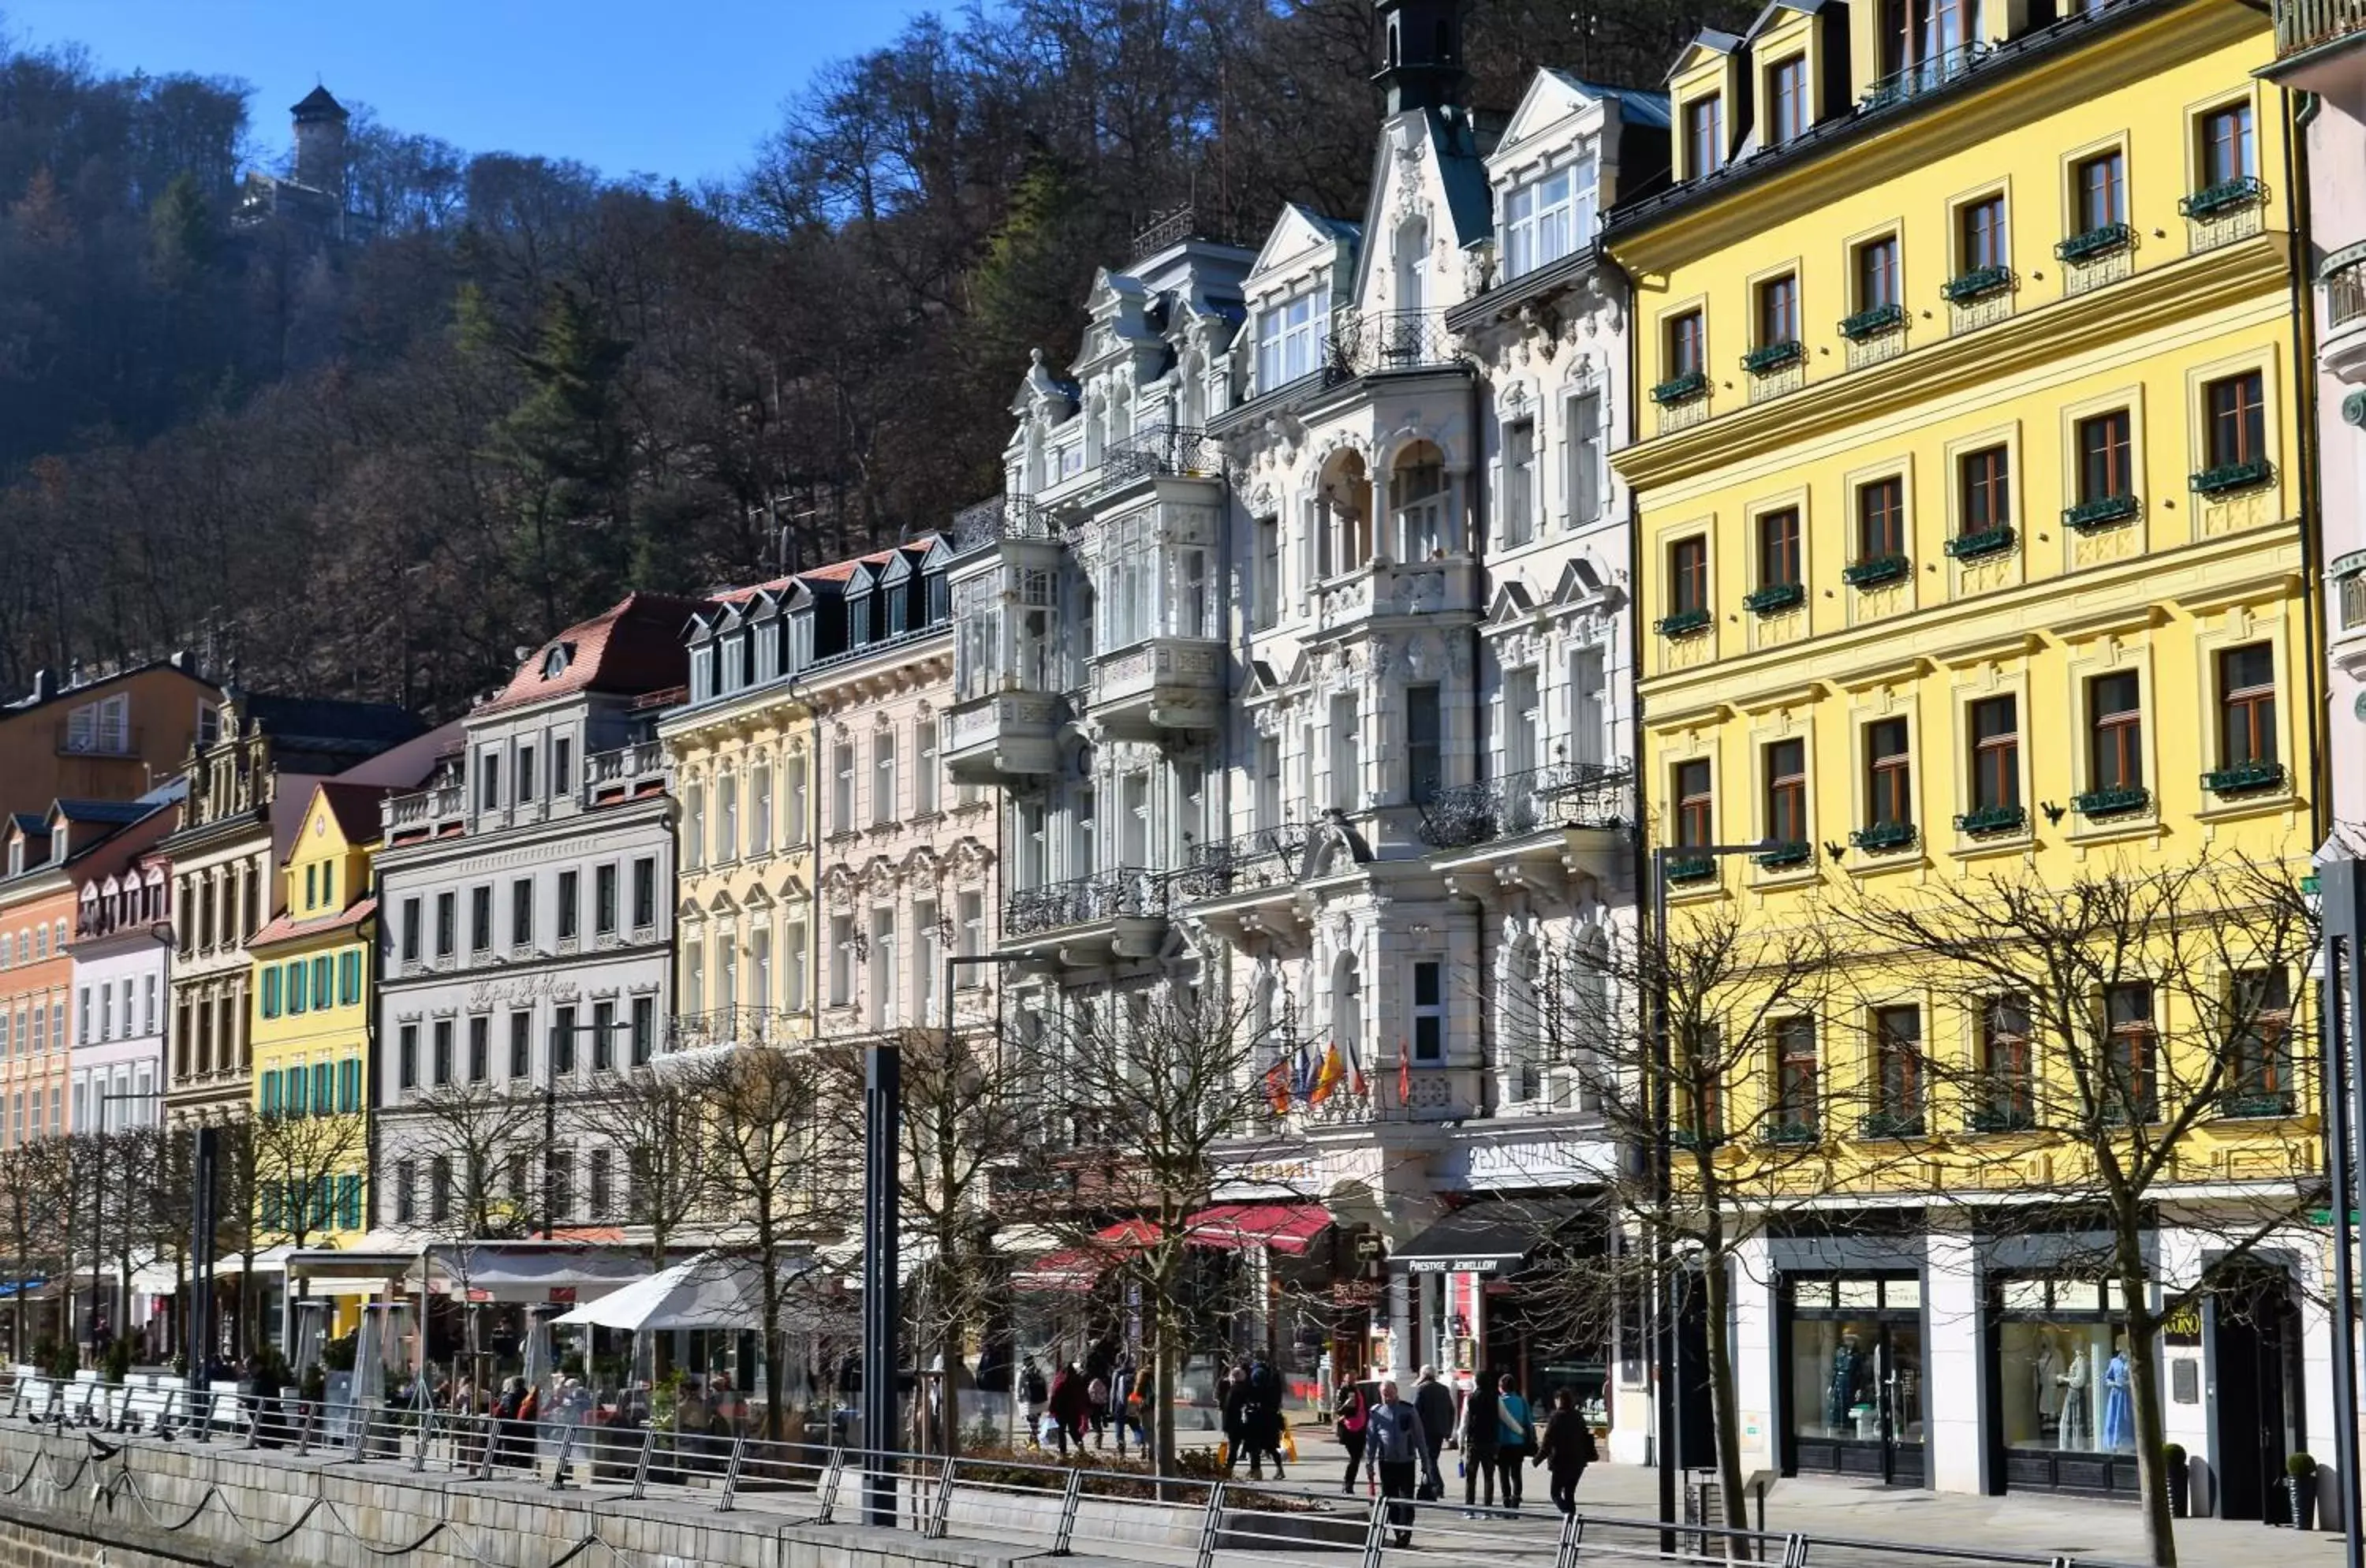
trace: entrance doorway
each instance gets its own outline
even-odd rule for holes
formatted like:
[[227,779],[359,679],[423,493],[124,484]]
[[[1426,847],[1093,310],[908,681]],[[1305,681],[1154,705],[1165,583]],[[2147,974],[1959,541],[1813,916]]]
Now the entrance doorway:
[[2221,1291],[2212,1302],[2212,1352],[2219,1517],[2289,1524],[2289,1506],[2282,1478],[2296,1435],[2291,1428],[2293,1363],[2298,1342],[2290,1294],[2282,1279],[2259,1273]]
[[1927,1483],[1924,1341],[1920,1276],[1795,1278],[1786,1282],[1782,1325],[1786,1372],[1787,1470],[1856,1475],[1897,1486],[1921,1487]]

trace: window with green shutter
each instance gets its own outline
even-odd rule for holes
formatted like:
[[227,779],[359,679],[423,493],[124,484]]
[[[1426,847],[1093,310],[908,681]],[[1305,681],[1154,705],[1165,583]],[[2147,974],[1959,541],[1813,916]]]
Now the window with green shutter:
[[358,952],[349,951],[339,955],[339,999],[342,1004],[353,1005],[361,1001],[360,955]]
[[262,1016],[266,1019],[276,1019],[281,1013],[281,975],[276,965],[265,969],[262,978],[261,1005]]
[[357,1173],[337,1177],[337,1228],[351,1231],[361,1227],[361,1197],[362,1179]]
[[281,1077],[277,1071],[266,1071],[261,1077],[261,1104],[263,1115],[267,1119],[278,1115],[281,1106]]
[[313,1114],[325,1117],[331,1114],[333,1101],[332,1069],[331,1064],[321,1063],[313,1066],[311,1076],[312,1105]]
[[359,1064],[358,1059],[347,1058],[337,1065],[338,1086],[337,1094],[337,1110],[339,1114],[350,1114],[359,1111],[358,1095]]
[[312,979],[313,1005],[317,1010],[327,1010],[332,1006],[333,984],[332,959],[326,954],[312,960]]
[[299,959],[287,965],[287,1012],[292,1016],[303,1014],[308,1010],[307,965]]

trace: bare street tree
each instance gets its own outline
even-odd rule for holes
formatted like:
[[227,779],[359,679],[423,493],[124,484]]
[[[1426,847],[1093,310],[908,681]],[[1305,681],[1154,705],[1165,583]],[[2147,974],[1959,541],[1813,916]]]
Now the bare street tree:
[[[2232,1314],[2262,1275],[2261,1247],[2304,1234],[2305,1210],[2322,1198],[2311,1027],[2303,1015],[2318,926],[2291,865],[2206,854],[2166,866],[2105,863],[2067,883],[2023,874],[1923,884],[1910,895],[1853,897],[1841,906],[1865,983],[1917,987],[1968,1025],[1969,1052],[1928,1049],[1914,1063],[1936,1090],[1932,1108],[1957,1117],[1949,1159],[1977,1166],[1951,1182],[1953,1202],[1974,1206],[1988,1235],[2082,1216],[2096,1240],[2056,1262],[2056,1270],[2101,1281],[2122,1331],[2135,1460],[2153,1562],[2168,1568],[2177,1561],[2163,1455],[2162,1331],[2212,1297]],[[2158,1233],[2174,1224],[2191,1234],[2193,1267],[2176,1269],[2157,1253]],[[1977,1147],[2010,1136],[2010,1149],[1981,1160]]]

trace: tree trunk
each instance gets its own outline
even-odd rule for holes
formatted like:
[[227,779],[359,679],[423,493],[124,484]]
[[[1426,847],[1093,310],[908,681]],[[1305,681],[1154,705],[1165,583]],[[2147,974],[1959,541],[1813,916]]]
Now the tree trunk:
[[[2175,1568],[2177,1558],[2173,1517],[2162,1466],[2165,1428],[2154,1347],[2156,1324],[2131,1317],[2126,1352],[2138,1475],[2137,1494],[2143,1505],[2148,1560],[2158,1568]],[[2140,1301],[2146,1284],[2140,1272],[2133,1279],[2122,1273],[2123,1300]]]
[[1153,1397],[1155,1401],[1154,1471],[1161,1474],[1174,1474],[1176,1448],[1175,1391],[1179,1372],[1170,1338],[1170,1329],[1166,1304],[1166,1277],[1163,1269],[1153,1289],[1145,1292],[1143,1309],[1147,1317],[1146,1326],[1154,1371]]
[[[1728,1262],[1715,1254],[1703,1272],[1709,1372],[1720,1484],[1728,1527],[1737,1531],[1750,1529],[1739,1447],[1740,1431],[1735,1370],[1725,1328],[1729,1319],[1730,1290]],[[1756,1556],[1753,1541],[1731,1538],[1722,1554],[1741,1561]]]

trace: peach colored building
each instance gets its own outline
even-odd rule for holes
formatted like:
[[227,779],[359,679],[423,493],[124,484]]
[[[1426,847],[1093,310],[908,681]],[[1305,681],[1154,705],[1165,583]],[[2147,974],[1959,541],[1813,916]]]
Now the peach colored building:
[[32,691],[12,701],[0,701],[0,811],[40,813],[57,799],[129,801],[176,773],[193,747],[213,743],[221,693],[197,674],[195,661],[184,654],[169,659],[102,675],[58,677],[46,671],[37,674]]

